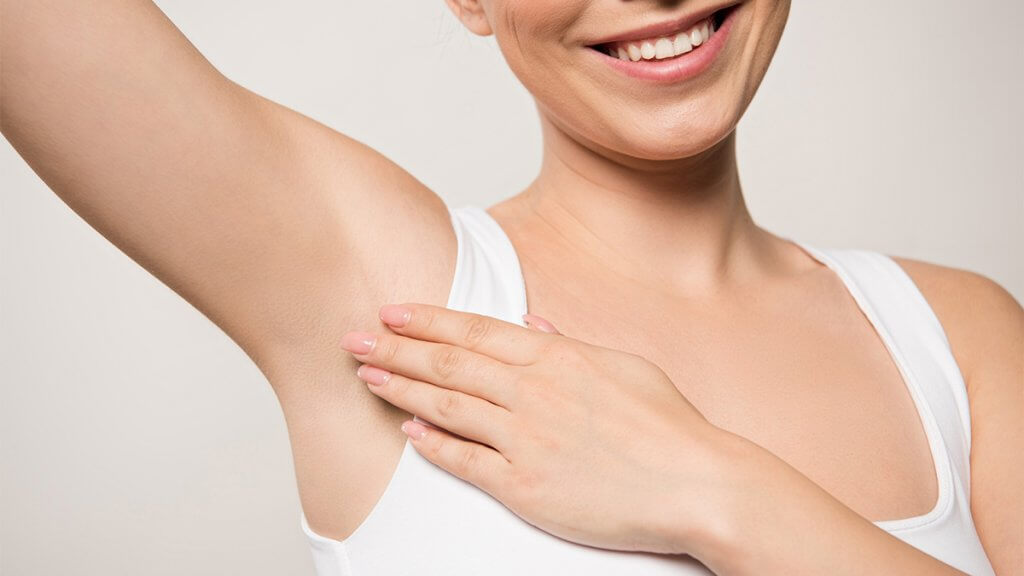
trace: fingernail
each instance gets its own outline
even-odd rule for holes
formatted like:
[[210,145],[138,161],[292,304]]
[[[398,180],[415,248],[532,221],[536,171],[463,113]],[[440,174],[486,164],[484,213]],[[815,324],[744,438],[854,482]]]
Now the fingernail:
[[427,434],[427,428],[423,425],[417,422],[411,420],[403,423],[401,426],[402,431],[406,433],[408,437],[414,440],[421,440]]
[[396,305],[387,304],[382,307],[379,315],[382,322],[391,326],[402,327],[406,325],[410,318],[412,312],[407,308]]
[[367,332],[360,332],[356,331],[347,333],[343,336],[341,344],[344,349],[355,354],[367,354],[372,350],[376,338],[374,334]]
[[376,367],[365,364],[362,364],[357,370],[357,376],[370,384],[377,386],[386,384],[390,378],[391,374],[389,371]]
[[524,314],[522,318],[528,324],[544,332],[557,334],[559,333],[555,327],[548,321],[543,318],[533,314]]

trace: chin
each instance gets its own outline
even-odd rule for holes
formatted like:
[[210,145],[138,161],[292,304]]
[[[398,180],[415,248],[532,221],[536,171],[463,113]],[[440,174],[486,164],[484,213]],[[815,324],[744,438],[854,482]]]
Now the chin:
[[737,118],[727,111],[695,107],[687,110],[678,110],[642,115],[620,115],[609,118],[608,125],[615,137],[611,142],[606,135],[592,135],[596,143],[622,154],[639,159],[654,161],[678,160],[697,156],[717,145],[735,130]]

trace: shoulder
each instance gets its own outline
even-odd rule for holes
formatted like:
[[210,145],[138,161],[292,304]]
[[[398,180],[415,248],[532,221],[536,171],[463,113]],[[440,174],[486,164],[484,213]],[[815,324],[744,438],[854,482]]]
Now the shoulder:
[[977,273],[911,259],[891,257],[911,278],[934,310],[945,330],[954,356],[962,371],[967,388],[971,425],[970,469],[969,477],[971,514],[979,537],[995,571],[1001,574],[1024,566],[1019,544],[1024,538],[1024,501],[1020,496],[1019,487],[1024,480],[1024,465],[1018,455],[1024,447],[1024,428],[1019,414],[1024,413],[1024,309],[1005,288],[986,276]]
[[[1024,310],[1019,302],[1001,285],[987,276],[971,271],[903,257],[889,256],[904,270],[917,286],[934,311],[945,331],[955,358],[963,373],[969,393],[973,394],[973,384],[992,371],[1004,372],[1009,375],[1017,374],[1017,386],[1024,355]],[[1007,384],[1013,383],[1014,379],[1009,378]]]

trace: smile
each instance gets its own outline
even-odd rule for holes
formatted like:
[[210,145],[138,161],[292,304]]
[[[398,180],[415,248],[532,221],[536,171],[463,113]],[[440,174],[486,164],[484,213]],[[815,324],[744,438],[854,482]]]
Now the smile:
[[656,34],[650,32],[631,34],[632,38],[621,36],[613,40],[587,46],[589,50],[607,64],[631,77],[661,83],[671,83],[680,81],[698,74],[710,66],[724,44],[738,5],[734,4],[713,13],[694,23],[669,31],[664,29],[669,25],[656,26],[662,30]]
[[599,45],[598,49],[611,56],[616,56],[621,60],[627,60],[631,61],[663,59],[675,57],[689,52],[711,38],[716,29],[715,17],[708,17],[688,30],[671,35],[632,41],[622,41]]

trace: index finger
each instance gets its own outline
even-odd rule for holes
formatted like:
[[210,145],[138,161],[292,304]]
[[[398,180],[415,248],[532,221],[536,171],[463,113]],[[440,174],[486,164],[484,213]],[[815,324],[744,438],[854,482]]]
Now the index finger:
[[396,333],[421,340],[450,344],[485,355],[505,363],[515,365],[528,365],[538,360],[543,345],[554,335],[533,330],[489,316],[453,310],[444,307],[417,303],[404,303],[400,305],[383,305],[379,312],[380,319]]

